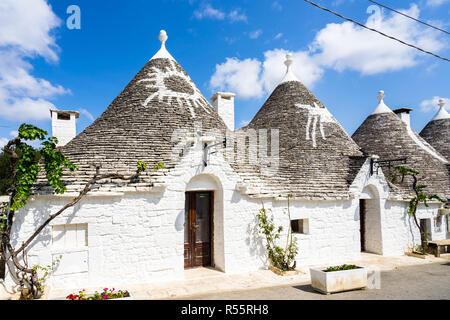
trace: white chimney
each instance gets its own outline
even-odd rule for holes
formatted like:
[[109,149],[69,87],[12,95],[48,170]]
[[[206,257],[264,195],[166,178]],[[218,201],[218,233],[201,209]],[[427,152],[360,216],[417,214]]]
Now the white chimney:
[[235,94],[230,92],[218,92],[210,99],[214,108],[225,123],[230,131],[234,131],[234,100]]
[[410,127],[410,112],[414,109],[406,108],[400,108],[392,111],[396,114],[397,114],[398,117]]
[[51,110],[50,111],[52,122],[52,136],[58,138],[58,147],[66,145],[69,142],[76,136],[76,119],[79,118],[79,112],[73,111]]

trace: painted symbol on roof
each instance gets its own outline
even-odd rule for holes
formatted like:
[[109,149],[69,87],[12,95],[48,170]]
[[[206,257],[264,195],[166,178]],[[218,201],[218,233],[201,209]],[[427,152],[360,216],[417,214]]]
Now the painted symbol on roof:
[[152,92],[143,103],[143,106],[147,106],[155,98],[162,102],[165,97],[168,104],[175,102],[188,108],[193,118],[195,118],[195,109],[201,107],[208,113],[210,113],[207,101],[193,83],[189,76],[177,68],[176,63],[172,60],[168,59],[168,65],[162,70],[156,67],[151,67],[147,78],[138,81],[138,83],[144,82],[149,83],[145,86],[150,89],[157,89],[157,91]]
[[313,147],[317,147],[316,135],[316,131],[318,130],[323,140],[326,140],[326,136],[324,130],[323,123],[335,122],[334,118],[331,114],[326,108],[322,108],[314,102],[314,108],[310,105],[304,104],[296,104],[297,107],[301,109],[306,109],[308,112],[308,119],[306,127],[306,140],[312,140]]

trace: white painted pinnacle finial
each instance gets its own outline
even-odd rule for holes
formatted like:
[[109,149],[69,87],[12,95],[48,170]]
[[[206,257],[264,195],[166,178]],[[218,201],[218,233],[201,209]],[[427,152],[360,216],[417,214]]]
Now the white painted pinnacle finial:
[[293,62],[292,57],[292,56],[289,52],[286,56],[285,66],[286,65],[287,67],[287,69],[288,71]]
[[165,46],[165,42],[166,42],[168,38],[167,34],[165,30],[161,30],[159,34],[159,37],[158,37],[161,42],[162,46]]
[[161,30],[158,37],[161,43],[161,47],[160,49],[150,60],[159,58],[163,58],[170,59],[176,61],[167,50],[165,44],[168,39],[168,38],[167,34],[165,30]]
[[372,111],[371,115],[383,113],[393,113],[393,111],[385,104],[383,98],[384,100],[385,95],[383,90],[380,90],[378,93],[378,98],[379,102],[377,106],[373,112]]
[[287,53],[285,62],[283,63],[286,65],[287,69],[284,79],[280,82],[283,83],[289,81],[299,81],[293,73],[290,67],[293,64],[292,55],[293,54]]
[[438,103],[439,107],[440,107],[438,111],[432,120],[432,121],[435,120],[450,119],[450,115],[445,108],[446,100],[441,98]]

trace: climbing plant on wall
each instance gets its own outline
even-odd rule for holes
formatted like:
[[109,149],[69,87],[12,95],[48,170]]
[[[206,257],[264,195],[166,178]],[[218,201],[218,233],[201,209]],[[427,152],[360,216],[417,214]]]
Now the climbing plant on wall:
[[268,215],[268,210],[263,206],[257,215],[259,231],[260,234],[264,235],[266,242],[266,248],[269,260],[270,260],[273,266],[284,271],[294,270],[296,266],[295,256],[298,254],[297,238],[293,237],[292,230],[290,225],[291,221],[290,210],[290,199],[292,198],[292,194],[288,194],[288,205],[286,213],[287,213],[289,220],[288,232],[286,236],[286,244],[284,247],[280,246],[280,239],[284,229],[282,225],[277,227],[275,225],[273,216]]
[[420,250],[422,254],[426,253],[428,246],[428,240],[429,236],[425,230],[425,226],[420,224],[417,217],[417,211],[418,207],[422,202],[426,207],[430,207],[429,206],[428,202],[434,200],[444,203],[446,202],[437,195],[433,194],[426,193],[425,189],[427,188],[427,185],[419,183],[418,177],[419,173],[418,171],[411,168],[406,167],[402,166],[393,166],[394,172],[392,178],[392,183],[397,183],[400,176],[402,184],[405,180],[405,177],[408,176],[412,177],[412,182],[411,187],[414,192],[415,196],[410,199],[407,213],[414,218],[414,222],[419,230],[421,238],[421,245]]
[[[10,179],[10,185],[7,192],[9,197],[8,210],[5,210],[0,222],[1,241],[0,246],[0,257],[3,262],[12,261],[16,278],[20,283],[22,293],[26,292],[33,298],[39,298],[42,293],[42,284],[37,271],[44,269],[38,266],[28,267],[26,255],[26,250],[31,243],[49,223],[69,208],[75,205],[102,180],[111,178],[128,181],[132,181],[138,178],[141,173],[146,170],[147,164],[141,161],[138,162],[136,172],[128,177],[118,173],[100,174],[100,166],[96,164],[96,173],[85,185],[78,195],[56,212],[48,217],[41,225],[37,227],[33,234],[17,248],[12,247],[11,234],[14,223],[14,218],[18,210],[26,205],[38,178],[39,171],[45,170],[45,178],[56,194],[62,194],[67,191],[62,179],[64,170],[74,171],[79,168],[70,162],[56,146],[58,142],[55,137],[45,137],[49,134],[40,128],[27,124],[22,124],[18,131],[18,137],[9,141],[4,148],[4,153],[9,156],[12,175]],[[41,149],[37,150],[27,143],[27,141],[40,141]],[[154,166],[155,170],[165,167],[161,162]],[[22,254],[22,260],[19,259],[19,254]]]

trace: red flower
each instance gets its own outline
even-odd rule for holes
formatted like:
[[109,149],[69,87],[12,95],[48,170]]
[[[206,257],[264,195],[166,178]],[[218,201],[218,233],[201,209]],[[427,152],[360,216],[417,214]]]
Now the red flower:
[[107,288],[102,289],[105,291],[106,291],[109,289]]
[[105,295],[104,298],[107,299],[109,298],[109,295]]

